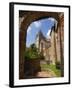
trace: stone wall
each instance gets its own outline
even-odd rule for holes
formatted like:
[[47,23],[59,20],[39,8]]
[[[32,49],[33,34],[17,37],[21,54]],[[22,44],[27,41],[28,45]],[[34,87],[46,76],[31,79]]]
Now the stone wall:
[[32,60],[25,60],[24,65],[24,75],[25,73],[24,78],[31,78],[36,77],[36,74],[41,71],[40,63],[40,59],[34,59]]
[[[32,11],[34,12],[29,11],[31,12],[26,12],[20,11],[19,16],[19,18],[24,18],[23,17],[25,18],[23,20],[21,19],[19,20],[20,24],[19,30],[20,28],[19,42],[19,79],[23,79],[25,74],[24,72],[24,68],[25,62],[24,55],[26,43],[26,37],[27,29],[31,22],[32,23],[34,21],[39,20],[45,18],[53,17],[54,18],[58,21],[58,25],[60,25],[61,22],[60,21],[59,13],[51,12],[36,12]],[[20,21],[21,20],[22,20],[22,22]]]
[[50,60],[52,64],[56,64],[54,63],[59,62],[61,63],[62,61],[60,60],[64,60],[64,14],[62,13],[59,15],[60,19],[60,24],[57,28],[57,30],[53,31],[55,30],[52,30],[51,35],[51,47],[49,48],[50,56]]

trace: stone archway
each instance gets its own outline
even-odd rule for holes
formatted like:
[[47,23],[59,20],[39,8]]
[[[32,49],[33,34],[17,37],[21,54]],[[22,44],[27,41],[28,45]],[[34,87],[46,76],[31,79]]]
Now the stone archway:
[[[20,22],[20,28],[19,37],[20,35],[19,40],[19,78],[22,79],[24,78],[24,53],[26,45],[26,39],[27,29],[31,22],[32,22],[42,19],[51,17],[55,18],[58,22],[58,26],[59,28],[61,23],[60,22],[60,16],[59,18],[60,13],[56,12],[43,12],[29,11],[24,11],[26,12],[21,11],[19,12]],[[21,20],[22,20],[22,21],[21,22]]]

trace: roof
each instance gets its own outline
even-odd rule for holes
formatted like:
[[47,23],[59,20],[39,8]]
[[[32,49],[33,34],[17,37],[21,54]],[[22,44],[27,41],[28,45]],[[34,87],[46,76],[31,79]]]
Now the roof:
[[50,39],[47,39],[43,34],[41,30],[37,33],[36,38],[39,36],[40,39],[42,39],[47,42],[50,42]]

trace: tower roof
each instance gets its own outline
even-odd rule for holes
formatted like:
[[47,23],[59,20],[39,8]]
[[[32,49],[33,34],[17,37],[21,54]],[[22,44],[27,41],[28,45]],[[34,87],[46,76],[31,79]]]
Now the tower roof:
[[50,40],[46,38],[43,34],[41,30],[40,29],[36,36],[36,38],[39,37],[39,39],[42,39],[47,42],[50,41]]

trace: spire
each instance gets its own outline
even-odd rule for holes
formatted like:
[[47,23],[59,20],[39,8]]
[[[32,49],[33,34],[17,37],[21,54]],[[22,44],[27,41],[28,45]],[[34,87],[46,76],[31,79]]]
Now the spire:
[[41,30],[39,30],[36,36],[36,37],[41,36],[43,36],[43,34]]
[[54,30],[54,32],[56,28],[55,27],[56,27],[56,23],[54,19]]
[[43,35],[41,30],[40,29],[38,33],[40,34],[38,35]]

